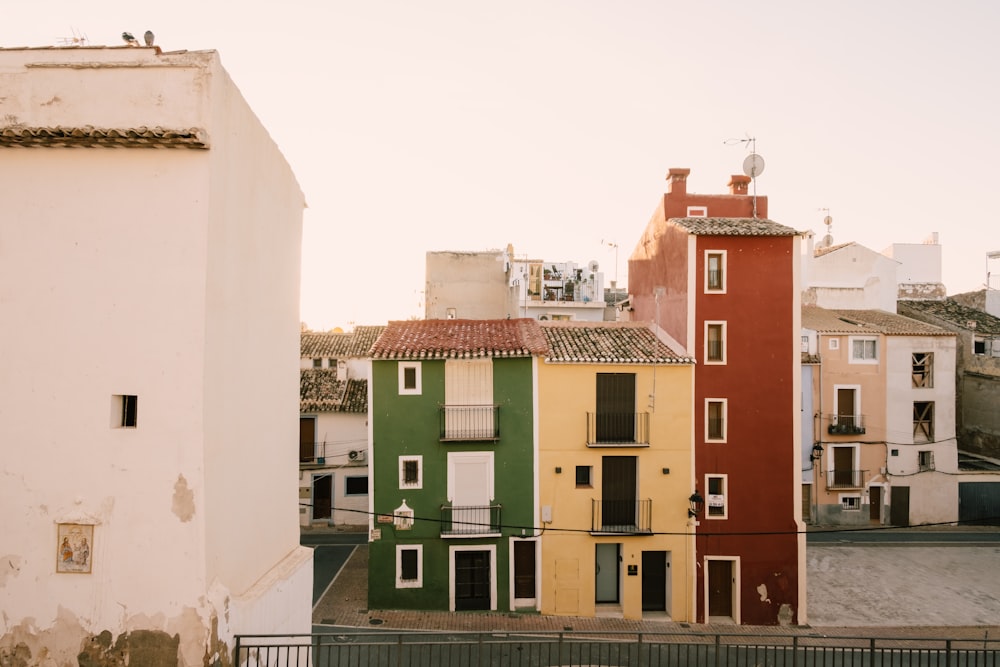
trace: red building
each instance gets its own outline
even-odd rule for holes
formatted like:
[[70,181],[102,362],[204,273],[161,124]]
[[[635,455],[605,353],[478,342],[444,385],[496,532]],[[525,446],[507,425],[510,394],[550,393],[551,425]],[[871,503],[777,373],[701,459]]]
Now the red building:
[[655,322],[695,357],[695,469],[697,489],[706,502],[696,518],[697,588],[697,619],[702,622],[725,616],[738,623],[769,625],[805,622],[805,537],[801,520],[800,411],[800,335],[799,232],[767,219],[767,198],[748,194],[749,176],[732,176],[727,195],[688,194],[685,183],[690,169],[670,169],[669,187],[629,260],[629,285],[634,319]]

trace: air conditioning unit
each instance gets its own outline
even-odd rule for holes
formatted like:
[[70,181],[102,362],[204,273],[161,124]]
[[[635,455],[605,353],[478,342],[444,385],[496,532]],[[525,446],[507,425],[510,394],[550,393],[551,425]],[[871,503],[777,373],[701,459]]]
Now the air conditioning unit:
[[351,450],[348,455],[349,460],[352,462],[365,462],[367,454],[365,450]]

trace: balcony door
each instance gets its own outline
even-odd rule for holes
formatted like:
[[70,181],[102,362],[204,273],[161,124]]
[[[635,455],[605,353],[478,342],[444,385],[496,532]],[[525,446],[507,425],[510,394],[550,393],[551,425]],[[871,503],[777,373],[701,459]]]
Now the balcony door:
[[636,526],[637,496],[637,456],[603,456],[602,463],[601,523],[603,529],[620,532]]
[[837,388],[837,422],[846,432],[850,432],[857,427],[855,410],[856,390],[853,388]]
[[493,452],[453,452],[448,454],[448,497],[452,506],[452,522],[451,531],[459,533],[490,533],[490,513],[489,508],[493,495]]
[[597,373],[596,416],[596,442],[601,443],[630,443],[635,442],[636,399],[635,394],[635,373]]
[[493,436],[494,431],[493,414],[493,374],[492,359],[475,359],[471,360],[447,360],[445,364],[445,437],[452,439],[466,438],[475,439]]
[[854,485],[853,476],[854,447],[833,447],[834,473],[834,484],[839,487],[848,487]]

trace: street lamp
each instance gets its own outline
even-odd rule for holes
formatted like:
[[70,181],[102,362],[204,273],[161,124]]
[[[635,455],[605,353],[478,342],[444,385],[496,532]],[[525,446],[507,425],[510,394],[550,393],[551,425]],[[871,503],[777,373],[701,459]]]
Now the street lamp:
[[704,504],[704,500],[703,498],[696,489],[693,494],[689,497],[689,503],[688,514],[689,518],[694,518],[702,511]]

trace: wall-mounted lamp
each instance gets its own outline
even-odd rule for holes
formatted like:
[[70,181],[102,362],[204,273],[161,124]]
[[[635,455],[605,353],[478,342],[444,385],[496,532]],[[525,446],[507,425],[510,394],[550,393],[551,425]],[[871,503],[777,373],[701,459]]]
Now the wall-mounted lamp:
[[704,499],[696,489],[693,494],[689,498],[689,503],[688,514],[689,518],[694,518],[701,512],[704,506]]
[[811,460],[816,461],[820,460],[822,457],[823,449],[820,443],[815,443],[812,449]]

